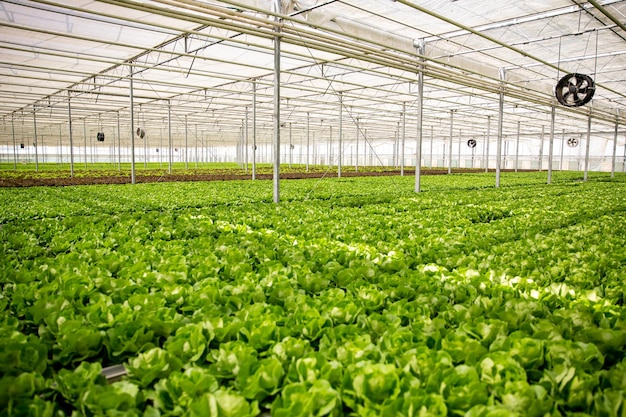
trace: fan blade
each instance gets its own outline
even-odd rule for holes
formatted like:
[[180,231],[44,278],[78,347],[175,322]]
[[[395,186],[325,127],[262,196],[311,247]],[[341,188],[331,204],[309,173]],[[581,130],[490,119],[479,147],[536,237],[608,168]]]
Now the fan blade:
[[579,87],[581,86],[584,81],[585,83],[585,79],[582,77],[578,78],[575,79],[577,79],[576,86]]
[[580,98],[576,92],[574,95],[575,99],[574,100],[575,104],[579,104],[584,100]]
[[569,102],[570,100],[569,101],[570,96],[574,93],[572,93],[568,91],[569,92],[564,93],[562,96],[564,102]]

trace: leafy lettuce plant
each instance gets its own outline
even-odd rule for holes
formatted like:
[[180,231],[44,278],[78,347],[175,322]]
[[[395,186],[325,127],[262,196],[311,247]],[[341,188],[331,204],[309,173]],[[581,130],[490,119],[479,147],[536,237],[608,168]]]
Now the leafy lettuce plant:
[[186,417],[204,417],[208,416],[215,417],[257,417],[260,412],[258,404],[256,401],[249,402],[240,394],[235,391],[220,389],[214,392],[205,394],[192,402],[189,407],[183,415]]
[[128,376],[130,380],[135,381],[142,387],[147,387],[156,380],[167,376],[171,373],[180,369],[182,366],[181,360],[164,349],[158,348],[153,348],[140,354],[136,357],[129,360],[128,364],[125,366],[128,371]]
[[317,379],[310,383],[302,382],[292,383],[285,385],[272,404],[271,409],[271,413],[273,417],[320,417],[327,416],[336,417],[343,416],[343,407],[340,394],[327,380],[321,379]]
[[382,409],[383,405],[394,400],[400,395],[401,391],[400,378],[398,369],[392,364],[375,363],[367,361],[363,361],[348,366],[345,373],[342,388],[342,399],[347,406],[354,410],[365,408],[378,410]]

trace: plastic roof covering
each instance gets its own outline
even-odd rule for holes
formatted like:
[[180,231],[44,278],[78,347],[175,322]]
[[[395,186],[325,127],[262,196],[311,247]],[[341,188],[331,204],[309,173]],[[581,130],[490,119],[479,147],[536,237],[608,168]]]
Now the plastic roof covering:
[[[11,120],[26,129],[66,129],[70,112],[75,131],[81,122],[114,131],[120,120],[122,141],[130,141],[129,113],[132,72],[135,127],[144,126],[147,131],[167,128],[169,119],[180,143],[180,130],[191,125],[228,144],[240,140],[245,125],[250,132],[254,110],[258,141],[271,141],[274,74],[274,36],[281,36],[281,121],[302,131],[307,124],[318,131],[328,126],[338,128],[341,100],[343,129],[366,128],[371,138],[389,138],[398,128],[405,110],[407,141],[416,135],[417,84],[420,67],[425,73],[424,131],[439,138],[449,136],[452,123],[458,135],[495,135],[501,88],[505,96],[503,130],[505,137],[514,136],[521,125],[522,140],[535,141],[550,130],[550,107],[556,104],[556,131],[566,135],[581,135],[587,131],[587,115],[592,114],[594,135],[612,141],[614,123],[626,123],[626,0],[550,0],[514,2],[495,0],[283,0],[279,13],[275,13],[276,0],[240,0],[236,1],[172,0],[139,1],[127,0],[5,0],[0,3],[0,116],[5,127]],[[591,75],[597,85],[594,100],[584,107],[566,108],[554,100],[554,87],[559,78],[571,71]],[[426,46],[422,55],[416,47],[421,41]]]

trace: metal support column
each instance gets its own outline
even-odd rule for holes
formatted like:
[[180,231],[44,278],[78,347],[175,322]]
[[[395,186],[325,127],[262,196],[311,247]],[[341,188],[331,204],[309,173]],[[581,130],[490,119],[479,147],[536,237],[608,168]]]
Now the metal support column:
[[358,160],[359,162],[359,138],[360,132],[359,117],[357,117],[356,120],[356,148],[355,167],[355,172],[358,172],[359,165]]
[[185,169],[188,170],[189,168],[188,164],[189,160],[188,151],[188,117],[186,114],[184,119],[185,121]]
[[120,115],[118,110],[117,112],[117,118],[118,146],[118,171],[121,171],[121,130]]
[[541,135],[540,140],[541,140],[540,144],[539,153],[539,171],[542,171],[543,167],[543,157],[544,139],[545,135],[544,130],[545,132],[545,126],[542,125]]
[[244,135],[244,173],[246,173],[247,175],[248,170],[249,156],[248,152],[249,148],[249,138],[248,134],[249,128],[249,109],[247,105],[245,108],[245,112]]
[[503,122],[504,114],[504,92],[505,70],[504,68],[500,68],[499,72],[501,84],[500,83],[499,102],[498,119],[497,134],[496,159],[496,177],[495,184],[496,188],[500,188],[500,182],[502,151]]
[[400,163],[400,172],[401,176],[404,176],[405,153],[406,128],[406,104],[407,103],[403,102],[402,109],[402,135],[401,140]]
[[35,149],[35,162],[36,172],[40,171],[39,170],[38,156],[37,141],[37,129],[36,110],[34,104],[33,107],[33,113],[34,133],[34,140],[33,144]]
[[614,133],[613,147],[612,154],[612,159],[611,178],[614,178],[615,174],[616,157],[617,143],[618,136],[619,120],[619,109],[616,110],[616,115]]
[[252,143],[253,141],[252,150],[252,180],[256,180],[256,158],[257,146],[256,142],[257,112],[257,106],[256,81],[253,81],[252,85],[253,91],[252,126]]
[[552,174],[553,166],[552,168],[554,141],[555,117],[555,108],[554,103],[551,107],[551,120],[550,129],[549,150],[548,171],[547,184],[551,184],[552,180]]
[[565,129],[563,129],[562,132],[561,150],[560,159],[560,170],[563,171],[563,157],[564,153],[565,137]]
[[74,178],[74,164],[73,143],[73,133],[72,126],[71,103],[70,98],[71,94],[68,89],[68,120],[69,134],[70,156],[70,177]]
[[87,142],[86,123],[86,118],[84,118],[83,121],[83,125],[84,145],[84,161],[85,169],[87,169]]
[[588,176],[589,163],[590,151],[590,146],[591,128],[592,116],[590,111],[588,116],[587,135],[585,159],[584,170],[584,175],[583,180],[587,182]]
[[130,112],[130,129],[131,139],[130,143],[131,153],[131,183],[136,184],[135,156],[135,133],[134,128],[135,124],[134,119],[134,102],[133,79],[133,69],[132,64],[129,67],[130,73],[129,77],[129,81],[130,89],[129,88],[130,106],[129,110]]
[[[274,110],[273,108],[274,116],[274,156],[273,179],[273,202],[278,203],[280,199],[280,184],[279,180],[280,174],[280,91],[281,93],[280,84],[280,55],[281,57],[280,44],[281,41],[280,36],[281,29],[279,24],[275,27],[274,46]],[[282,7],[281,0],[275,0],[275,13],[281,13]],[[275,19],[278,23],[280,20],[277,15]]]
[[11,114],[12,137],[13,145],[14,166],[14,170],[17,170],[17,152],[15,135],[14,118],[14,114]]
[[171,101],[169,100],[167,101],[168,109],[168,138],[169,152],[168,150],[169,158],[169,164],[168,173],[172,175],[173,165],[173,142],[172,133],[171,110]]
[[338,136],[339,134],[338,165],[338,177],[341,177],[342,160],[343,154],[342,146],[343,126],[343,97],[342,92],[339,92],[339,131]]
[[307,112],[306,129],[306,172],[309,172],[309,164],[310,144],[310,113]]
[[454,117],[453,119],[454,109],[450,110],[450,128],[449,147],[448,152],[449,156],[448,163],[448,174],[451,174],[452,170],[452,163],[453,149],[452,151],[453,143],[453,127]]
[[516,174],[518,172],[519,158],[519,153],[520,133],[520,121],[518,121],[517,124],[516,146],[515,165],[515,170]]
[[290,121],[289,126],[289,168],[293,167],[292,166],[293,158],[293,149],[294,149],[292,133],[292,124]]
[[423,55],[420,59],[420,66],[418,74],[418,100],[417,123],[416,153],[415,174],[415,185],[414,189],[417,194],[421,191],[421,168],[422,150],[423,128],[423,114],[424,92],[424,63],[425,59],[423,57],[425,53],[425,41],[422,39],[419,43],[417,49],[418,54]]

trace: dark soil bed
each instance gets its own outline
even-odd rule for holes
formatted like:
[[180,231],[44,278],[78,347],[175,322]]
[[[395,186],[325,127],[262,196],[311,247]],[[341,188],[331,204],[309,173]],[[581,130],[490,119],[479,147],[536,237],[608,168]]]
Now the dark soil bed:
[[[124,184],[131,183],[131,176],[70,177],[42,178],[0,178],[0,187],[60,186],[65,186],[99,184]],[[143,175],[137,173],[136,178],[136,183],[177,182],[210,181],[243,180],[251,180],[251,174],[183,174]],[[330,178],[338,176],[334,169],[332,172],[315,172],[281,173],[280,179],[288,179],[322,178],[326,177]],[[400,170],[391,170],[376,172],[342,172],[342,177],[387,176],[400,175]],[[436,175],[447,174],[447,169],[422,169],[421,175]],[[454,169],[452,173],[475,173],[485,171],[481,169]],[[272,174],[257,174],[256,178],[260,180],[267,180],[272,179]],[[415,175],[415,170],[404,170],[405,175]]]

